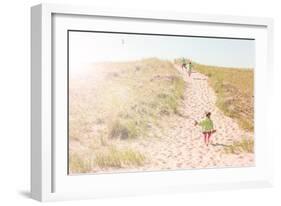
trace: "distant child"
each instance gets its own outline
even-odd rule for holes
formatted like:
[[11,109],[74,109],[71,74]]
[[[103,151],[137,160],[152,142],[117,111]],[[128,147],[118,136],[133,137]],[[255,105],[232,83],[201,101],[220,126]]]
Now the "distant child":
[[210,142],[211,135],[217,131],[215,130],[214,129],[213,121],[211,119],[211,113],[209,112],[206,113],[206,118],[200,122],[195,121],[195,126],[197,125],[201,126],[205,144],[208,146]]
[[182,60],[182,69],[183,71],[188,68],[186,66],[186,61],[184,57]]
[[193,66],[190,60],[189,62],[188,75],[190,78],[192,71]]

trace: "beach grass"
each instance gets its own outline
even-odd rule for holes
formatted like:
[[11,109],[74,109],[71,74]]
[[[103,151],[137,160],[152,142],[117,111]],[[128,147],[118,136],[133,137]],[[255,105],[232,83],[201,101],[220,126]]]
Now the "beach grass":
[[248,153],[254,153],[254,142],[253,138],[248,139],[244,138],[239,141],[235,141],[230,145],[229,145],[226,147],[224,147],[225,152],[229,154],[233,154]]
[[95,158],[94,161],[96,165],[100,168],[106,168],[110,167],[117,168],[121,168],[125,166],[131,166],[135,167],[144,165],[145,159],[146,159],[144,155],[139,152],[129,148],[120,150],[113,146],[112,146],[102,151],[95,154]]
[[[185,83],[180,73],[176,70],[171,62],[153,58],[136,61],[126,62],[108,62],[89,65],[83,74],[75,75],[70,74],[69,97],[69,129],[70,151],[72,155],[70,157],[70,170],[74,172],[77,171],[83,171],[94,170],[93,167],[122,167],[122,165],[131,165],[140,166],[146,157],[138,151],[134,151],[128,147],[126,151],[120,151],[116,148],[112,148],[113,142],[128,145],[133,141],[139,138],[145,138],[153,136],[153,127],[157,126],[163,119],[173,115],[177,115],[184,97]],[[91,158],[91,167],[88,163],[87,156]],[[81,163],[85,159],[86,163]]]
[[88,151],[86,154],[84,150],[83,152],[70,153],[70,163],[69,161],[71,172],[72,174],[79,173],[86,173],[95,172],[94,168],[104,169],[109,168],[114,168],[133,167],[142,166],[147,159],[144,155],[137,151],[129,148],[118,149],[115,145],[111,145],[103,148],[96,151]]
[[210,85],[214,90],[217,96],[216,105],[223,111],[225,115],[230,117],[236,120],[241,128],[248,131],[254,131],[254,74],[253,69],[245,68],[231,68],[211,66],[199,64],[194,63],[195,70],[209,77],[208,80]]

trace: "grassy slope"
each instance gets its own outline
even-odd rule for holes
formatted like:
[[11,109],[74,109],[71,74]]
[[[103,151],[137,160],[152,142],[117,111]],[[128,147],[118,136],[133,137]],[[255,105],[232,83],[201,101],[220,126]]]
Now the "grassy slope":
[[252,69],[246,69],[226,68],[210,66],[195,64],[194,66],[197,71],[206,75],[209,77],[209,83],[213,88],[217,95],[217,100],[216,104],[226,115],[232,118],[236,119],[240,127],[248,131],[253,131],[254,129],[254,73]]
[[[184,88],[184,81],[177,71],[170,62],[152,58],[133,62],[95,64],[84,77],[70,79],[70,168],[70,172],[86,172],[91,171],[93,167],[105,168],[108,167],[119,167],[131,165],[139,166],[143,163],[145,159],[144,155],[129,148],[120,148],[112,141],[119,139],[126,141],[146,136],[147,132],[150,132],[150,128],[156,125],[161,121],[161,117],[175,114],[183,98]],[[99,78],[93,75],[99,71]]]

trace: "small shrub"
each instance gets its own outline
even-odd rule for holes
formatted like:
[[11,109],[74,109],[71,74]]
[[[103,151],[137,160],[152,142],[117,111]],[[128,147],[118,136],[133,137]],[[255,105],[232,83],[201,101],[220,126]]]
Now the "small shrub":
[[109,126],[109,136],[110,138],[114,138],[129,139],[136,138],[138,135],[136,124],[134,121],[130,120],[125,121],[124,119],[121,123],[121,120],[114,120]]
[[135,69],[135,71],[140,71],[141,67],[140,69],[140,66],[136,66]]
[[104,119],[100,118],[97,118],[95,122],[97,124],[104,124],[105,123]]

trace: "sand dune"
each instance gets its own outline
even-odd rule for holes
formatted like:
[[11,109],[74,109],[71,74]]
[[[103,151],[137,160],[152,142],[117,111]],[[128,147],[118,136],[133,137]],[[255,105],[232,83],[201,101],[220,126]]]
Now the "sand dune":
[[[208,77],[202,74],[193,72],[190,78],[189,76],[179,68],[175,66],[184,77],[186,87],[183,104],[179,111],[181,115],[175,115],[162,120],[163,124],[159,127],[152,128],[153,133],[149,134],[153,138],[141,138],[127,142],[128,141],[116,140],[116,143],[121,147],[129,147],[141,152],[147,156],[147,161],[143,166],[136,168],[120,168],[122,169],[111,168],[103,169],[103,172],[131,171],[146,171],[172,169],[208,168],[219,167],[231,167],[254,166],[254,154],[250,153],[232,154],[226,154],[224,148],[243,137],[248,138],[252,137],[253,133],[242,130],[234,120],[226,116],[219,110],[215,104],[216,100],[216,96],[213,90],[208,84]],[[212,144],[205,146],[200,128],[194,126],[194,120],[199,120],[203,118],[206,110],[212,112],[212,120],[217,131],[212,138]],[[96,167],[94,172],[101,172]]]

